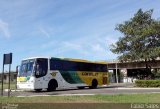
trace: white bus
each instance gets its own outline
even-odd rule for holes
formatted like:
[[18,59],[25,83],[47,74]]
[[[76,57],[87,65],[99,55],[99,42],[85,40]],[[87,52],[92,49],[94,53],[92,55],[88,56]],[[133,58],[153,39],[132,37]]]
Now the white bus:
[[42,58],[38,57],[36,58],[30,58],[23,60],[22,61],[18,72],[17,81],[17,89],[27,89],[31,90],[40,91],[43,89],[47,89],[48,91],[52,91],[56,89],[57,88],[69,88],[73,87],[82,88],[87,87],[87,86],[91,88],[98,88],[96,87],[102,85],[106,85],[109,83],[108,80],[107,64],[106,63],[98,62],[94,62],[83,60],[78,59],[60,58],[53,58],[55,57],[47,58]]

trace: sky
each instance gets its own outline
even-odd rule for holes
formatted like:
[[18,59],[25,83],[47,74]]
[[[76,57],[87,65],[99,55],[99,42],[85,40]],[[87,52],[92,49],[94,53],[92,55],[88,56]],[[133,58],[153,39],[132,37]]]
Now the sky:
[[[158,19],[160,18],[160,0],[96,0],[0,0],[0,71],[2,71],[3,54],[13,52],[13,57],[12,70],[15,70],[16,66],[20,64],[22,59],[30,57],[40,56],[59,57],[85,59],[93,61],[106,60],[111,60],[116,59],[118,55],[114,54],[110,51],[111,44],[115,43],[122,34],[118,31],[115,30],[116,25],[128,20],[141,8],[145,11],[150,9],[154,9],[153,18]],[[6,65],[4,69],[8,68]]]

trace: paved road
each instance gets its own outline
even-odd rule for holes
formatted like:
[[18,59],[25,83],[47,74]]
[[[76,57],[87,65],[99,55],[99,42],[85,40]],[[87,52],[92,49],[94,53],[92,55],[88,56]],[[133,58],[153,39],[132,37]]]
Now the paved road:
[[[91,89],[87,88],[83,89],[59,89],[55,91],[51,92],[48,92],[44,90],[45,91],[39,92],[32,91],[16,92],[11,92],[11,96],[41,96],[58,95],[77,95],[77,94],[81,95],[85,95],[102,94],[114,95],[117,94],[125,94],[142,93],[160,93],[160,88],[147,88],[149,89],[145,88],[136,88],[132,87],[132,84],[127,85],[125,84],[121,84],[115,85],[117,84],[112,84],[112,85],[104,87],[100,87],[96,89]],[[7,92],[4,92],[4,95],[7,95]]]

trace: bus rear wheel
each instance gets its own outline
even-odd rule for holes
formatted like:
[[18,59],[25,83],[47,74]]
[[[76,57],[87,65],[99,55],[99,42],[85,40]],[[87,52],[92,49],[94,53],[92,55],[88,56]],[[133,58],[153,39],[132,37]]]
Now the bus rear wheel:
[[92,89],[96,89],[98,84],[97,80],[95,79],[92,80],[92,85],[88,88]]
[[56,89],[58,86],[58,84],[56,80],[50,80],[50,83],[49,81],[47,91],[51,92],[52,91],[56,90]]

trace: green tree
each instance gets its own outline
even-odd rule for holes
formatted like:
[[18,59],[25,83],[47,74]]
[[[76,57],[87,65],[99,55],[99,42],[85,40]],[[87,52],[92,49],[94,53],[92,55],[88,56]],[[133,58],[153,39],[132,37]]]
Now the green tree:
[[111,51],[116,54],[120,54],[119,55],[118,59],[121,61],[145,61],[146,63],[146,71],[149,72],[151,71],[147,63],[148,61],[152,61],[160,57],[160,20],[153,19],[152,16],[153,10],[151,10],[143,12],[142,9],[139,9],[135,15],[134,16],[134,17],[127,21],[121,24],[119,24],[116,26],[116,30],[120,31],[123,35],[123,37],[120,37],[118,41],[114,44],[111,45]]
[[151,10],[143,12],[142,9],[139,9],[137,13],[134,16],[134,17],[129,20],[124,22],[125,23],[119,24],[117,25],[116,30],[120,31],[123,35],[123,37],[120,37],[118,41],[114,44],[111,45],[111,50],[112,52],[120,55],[118,58],[119,60],[124,61],[143,61],[143,60],[147,62],[148,61],[154,60],[158,57],[160,57],[160,21],[158,20],[153,19],[152,16],[153,10]]

